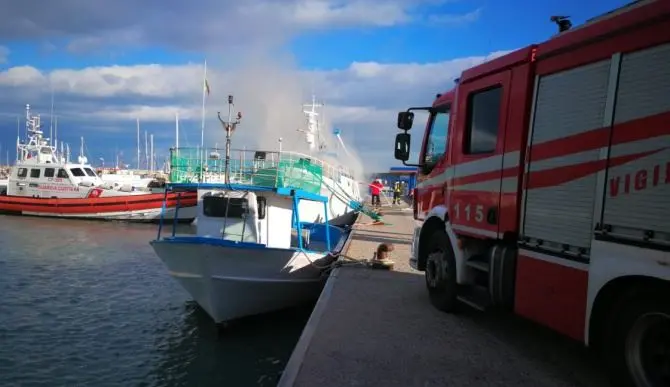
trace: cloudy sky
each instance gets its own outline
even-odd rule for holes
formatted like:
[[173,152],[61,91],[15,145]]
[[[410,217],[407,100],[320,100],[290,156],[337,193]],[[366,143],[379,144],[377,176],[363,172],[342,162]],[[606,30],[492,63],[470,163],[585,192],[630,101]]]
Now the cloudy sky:
[[180,114],[180,147],[200,145],[203,65],[207,59],[207,77],[211,91],[206,104],[205,145],[223,144],[224,134],[216,118],[218,110],[227,115],[226,95],[233,94],[244,119],[234,138],[235,146],[274,148],[280,136],[285,147],[301,147],[301,140],[296,130],[303,123],[300,104],[309,100],[313,92],[325,105],[325,118],[331,127],[340,128],[346,145],[360,154],[368,171],[385,169],[395,164],[392,155],[397,110],[430,103],[436,93],[450,88],[463,69],[510,50],[543,40],[555,33],[555,26],[548,21],[551,15],[571,15],[575,24],[627,2],[623,0],[549,0],[542,2],[527,0],[200,0],[185,1],[171,0],[3,0],[0,21],[0,160],[14,159],[18,116],[23,117],[26,102],[42,115],[44,129],[49,132],[52,89],[58,121],[58,137],[78,149],[80,136],[85,136],[88,159],[112,161],[118,153],[126,164],[136,165],[136,118],[140,120],[143,144],[144,132],[154,133],[156,152],[163,155],[175,141],[175,113]]

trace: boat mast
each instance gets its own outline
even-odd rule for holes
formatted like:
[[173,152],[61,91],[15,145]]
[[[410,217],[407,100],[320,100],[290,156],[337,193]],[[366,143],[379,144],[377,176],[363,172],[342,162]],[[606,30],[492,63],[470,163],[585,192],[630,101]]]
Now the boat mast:
[[[220,112],[217,113],[219,121],[220,121],[226,132],[225,160],[225,183],[228,184],[230,183],[229,175],[230,171],[230,156],[231,140],[231,136],[242,117],[241,112],[238,112],[235,121],[232,121],[232,110],[234,106],[234,100],[233,95],[228,95],[228,120],[224,122],[221,117]],[[202,177],[204,171],[201,165],[201,181],[203,181]]]
[[151,155],[150,162],[150,170],[153,174],[155,165],[154,164],[155,161],[154,156],[154,135],[152,134],[150,134],[150,157]]
[[145,159],[146,163],[145,166],[148,170],[149,169],[149,165],[148,146],[148,133],[145,129],[145,137],[144,135],[145,143]]
[[136,119],[137,140],[137,169],[140,170],[140,157],[141,159],[140,152],[140,127],[139,118]]
[[52,148],[53,147],[56,154],[58,153],[58,142],[57,138],[58,130],[58,117],[56,116],[54,116],[54,140],[52,144]]
[[[78,158],[78,163],[81,164],[86,164],[88,161],[84,153],[84,136],[80,137],[80,154]],[[69,156],[68,158],[68,163],[69,161]]]
[[178,157],[179,139],[179,116],[178,112],[176,113],[175,114],[175,152],[177,152],[176,154]]
[[53,145],[53,127],[54,115],[53,117],[54,111],[54,93],[53,86],[52,84],[51,93],[51,103],[50,120],[49,125],[50,123],[50,127],[49,146]]
[[316,108],[324,106],[321,104],[316,102],[316,97],[313,93],[311,104],[304,104],[302,109],[309,108],[309,110],[303,110],[303,112],[307,118],[307,128],[304,130],[298,130],[305,133],[305,140],[309,147],[310,154],[321,148],[320,144],[319,127],[317,118],[319,114],[316,110]]
[[19,161],[19,153],[20,135],[20,116],[17,116],[17,130],[16,149],[16,161]]

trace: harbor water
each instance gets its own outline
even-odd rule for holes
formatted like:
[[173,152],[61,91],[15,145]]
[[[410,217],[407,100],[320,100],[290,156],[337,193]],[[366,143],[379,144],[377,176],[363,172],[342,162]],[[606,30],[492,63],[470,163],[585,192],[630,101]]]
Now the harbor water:
[[219,334],[209,318],[168,274],[148,243],[156,234],[156,226],[106,222],[0,216],[0,386],[257,386],[275,386],[311,312],[311,306],[246,320]]

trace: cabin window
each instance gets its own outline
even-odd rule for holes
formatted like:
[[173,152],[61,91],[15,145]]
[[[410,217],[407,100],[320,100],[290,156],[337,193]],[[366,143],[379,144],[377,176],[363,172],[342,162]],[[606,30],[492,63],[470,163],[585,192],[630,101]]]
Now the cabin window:
[[65,178],[65,179],[69,178],[69,177],[66,170],[62,168],[58,170],[57,178]]
[[39,178],[40,176],[40,169],[31,169],[30,172],[30,177],[33,178]]
[[203,212],[205,216],[214,217],[243,218],[248,212],[248,204],[246,198],[230,198],[218,196],[207,196],[203,198]]
[[45,168],[44,173],[44,177],[51,178],[53,178],[55,174],[55,169],[53,168]]
[[476,92],[470,95],[468,99],[468,110],[465,143],[465,154],[472,154],[491,153],[495,151],[499,132],[500,122],[500,116],[502,97],[502,87],[498,86],[487,90]]
[[27,172],[28,172],[27,168],[19,168],[18,173],[17,171],[17,176],[20,178],[25,178],[27,176]]
[[433,168],[446,153],[450,114],[449,107],[439,109],[431,118],[430,128],[425,146],[424,157],[424,164],[429,168]]
[[84,168],[84,170],[88,176],[92,177],[96,177],[96,175],[94,171],[90,168]]
[[71,172],[73,176],[78,177],[82,177],[86,176],[84,172],[79,168],[71,168],[70,171]]

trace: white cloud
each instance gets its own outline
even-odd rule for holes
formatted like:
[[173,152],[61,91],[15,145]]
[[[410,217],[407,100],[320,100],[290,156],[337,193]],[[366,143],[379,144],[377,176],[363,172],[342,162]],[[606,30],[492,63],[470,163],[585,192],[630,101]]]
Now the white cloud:
[[[497,52],[483,56],[463,58],[433,63],[385,64],[373,62],[355,62],[345,69],[307,72],[298,72],[287,57],[267,60],[261,56],[250,57],[233,69],[208,68],[211,92],[207,105],[207,140],[223,144],[224,134],[216,118],[216,111],[221,109],[223,117],[227,115],[227,94],[235,94],[237,108],[244,113],[243,121],[235,136],[236,143],[269,148],[275,147],[277,138],[283,136],[285,149],[301,146],[301,139],[296,130],[305,124],[300,105],[308,100],[313,86],[319,99],[325,102],[325,118],[331,125],[342,129],[347,146],[366,153],[366,167],[377,169],[393,164],[392,153],[397,111],[412,106],[430,104],[436,92],[447,90],[463,69],[505,53]],[[183,119],[182,134],[192,146],[199,145],[203,68],[199,63],[174,66],[148,65],[96,67],[43,71],[27,66],[10,68],[0,73],[0,104],[4,110],[0,114],[22,114],[22,103],[31,103],[44,114],[48,114],[51,84],[55,92],[56,113],[63,121],[79,127],[105,126],[102,131],[113,132],[115,127],[119,136],[132,138],[135,118],[139,118],[143,124],[154,122],[161,127],[162,137],[169,138],[174,132],[173,125],[175,112]],[[415,131],[415,147],[420,141],[420,129]]]
[[8,60],[8,58],[10,51],[7,47],[1,46],[0,47],[0,64],[6,63]]
[[[78,53],[115,47],[140,47],[147,44],[155,44],[188,50],[214,52],[223,48],[229,50],[234,47],[283,42],[301,31],[312,29],[323,29],[347,27],[385,27],[417,21],[425,21],[424,10],[428,7],[447,2],[442,0],[256,0],[252,2],[244,0],[198,0],[186,2],[178,0],[148,0],[144,1],[124,0],[60,0],[57,7],[45,7],[40,0],[7,1],[0,16],[0,40],[33,39],[31,40],[68,39],[67,50]],[[473,19],[468,13],[461,18]],[[448,15],[458,19],[459,15]]]
[[429,16],[428,21],[433,23],[452,26],[466,24],[474,22],[480,19],[484,8],[478,8],[470,12],[463,14],[437,14]]

